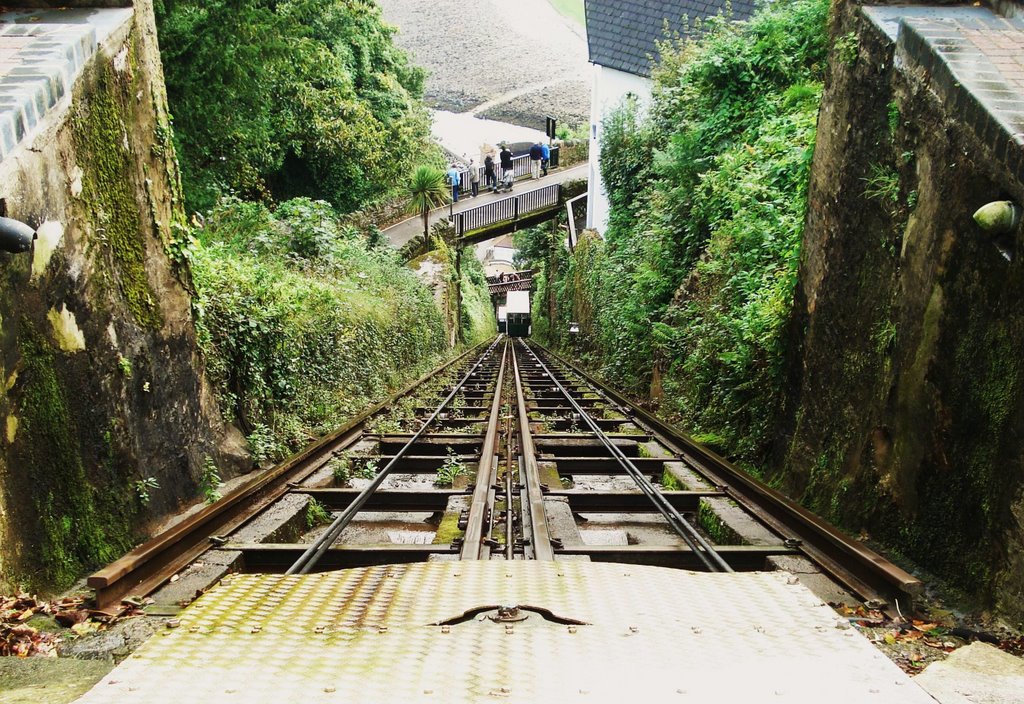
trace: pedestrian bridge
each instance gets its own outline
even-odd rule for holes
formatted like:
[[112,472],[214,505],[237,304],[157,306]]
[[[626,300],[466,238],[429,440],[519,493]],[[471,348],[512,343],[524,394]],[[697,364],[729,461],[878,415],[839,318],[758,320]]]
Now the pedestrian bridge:
[[451,220],[458,240],[465,245],[487,240],[553,219],[563,210],[564,204],[562,183],[547,186],[497,200],[453,214]]
[[[579,192],[579,186],[566,188],[560,185],[569,182],[579,183],[587,178],[588,164],[584,162],[568,167],[563,167],[538,181],[526,178],[515,183],[513,192],[498,194],[483,190],[476,199],[464,193],[458,202],[447,204],[429,213],[429,227],[445,219],[450,222],[461,244],[471,244],[484,241],[517,231],[552,219],[561,213],[571,211],[573,215],[571,222],[578,228],[582,228],[586,207],[586,193],[571,199],[571,194]],[[402,248],[414,240],[422,240],[423,222],[421,216],[413,216],[382,230],[394,247]],[[570,232],[570,241],[575,239]]]

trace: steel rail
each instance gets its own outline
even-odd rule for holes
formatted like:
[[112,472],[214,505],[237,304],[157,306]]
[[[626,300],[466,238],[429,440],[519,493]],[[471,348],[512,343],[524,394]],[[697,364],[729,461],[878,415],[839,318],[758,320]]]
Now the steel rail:
[[687,434],[648,412],[637,407],[624,396],[614,391],[571,363],[542,346],[538,345],[546,353],[633,415],[636,423],[707,479],[711,484],[726,492],[731,499],[782,536],[799,542],[801,552],[818,565],[834,579],[867,601],[883,603],[904,601],[901,607],[904,613],[911,612],[914,599],[923,594],[924,586],[920,580],[781,493],[769,487],[694,440]]
[[621,450],[616,444],[612,442],[577,401],[571,395],[527,344],[523,340],[522,345],[533,357],[542,370],[562,393],[573,408],[587,424],[595,435],[629,475],[664,517],[672,528],[709,570],[717,572],[732,572],[732,569],[725,560],[715,549],[654,486]]
[[116,609],[123,598],[130,595],[146,596],[210,548],[211,537],[230,533],[243,525],[257,513],[289,492],[291,485],[302,481],[330,460],[338,449],[350,446],[360,435],[365,421],[371,416],[412,392],[426,381],[477,352],[487,343],[482,343],[434,369],[381,402],[373,406],[269,470],[260,474],[197,513],[153,537],[87,578],[87,586],[94,590],[96,607],[100,610]]
[[444,408],[457,394],[481,365],[484,360],[488,358],[502,337],[499,335],[425,422],[421,426],[407,443],[403,446],[360,494],[330,525],[323,535],[304,552],[286,572],[286,574],[306,574],[312,569],[364,505],[377,488],[381,485],[395,465],[406,453],[411,445],[416,442],[426,429],[437,417]]
[[460,555],[460,560],[469,560],[486,559],[489,555],[483,544],[484,532],[483,528],[489,512],[488,508],[493,507],[493,499],[492,476],[494,472],[497,434],[500,417],[500,405],[508,348],[507,337],[503,346],[501,360],[495,383],[489,418],[478,464],[474,489],[471,499],[466,529]]
[[554,552],[543,503],[543,493],[541,488],[540,475],[536,457],[536,451],[530,431],[522,380],[516,355],[513,353],[513,368],[515,376],[519,424],[520,452],[523,459],[523,473],[525,480],[525,489],[524,493],[528,506],[523,507],[524,512],[528,509],[532,536],[530,542],[533,549],[534,559],[542,561],[554,561]]
[[506,498],[505,523],[505,560],[514,560],[515,539],[513,515],[513,494],[514,490],[513,471],[513,461],[515,454],[513,450],[513,433],[512,414],[504,416],[505,426],[505,448],[506,448],[504,489]]

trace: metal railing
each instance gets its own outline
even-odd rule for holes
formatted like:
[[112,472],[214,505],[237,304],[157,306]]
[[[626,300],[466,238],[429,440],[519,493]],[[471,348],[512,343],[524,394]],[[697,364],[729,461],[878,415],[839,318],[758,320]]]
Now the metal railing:
[[504,221],[516,221],[525,214],[552,207],[558,206],[561,192],[561,183],[548,186],[466,210],[453,215],[453,224],[459,237],[465,236],[466,233],[481,229]]
[[[528,153],[517,156],[512,158],[513,168],[513,174],[515,178],[530,175],[530,162]],[[470,168],[460,170],[460,192],[469,192],[471,185]],[[549,168],[556,168],[559,163],[559,146],[552,146],[550,150]],[[474,167],[477,171],[481,188],[486,188],[485,170],[483,165],[479,164]],[[495,178],[500,180],[501,174],[500,163],[496,160],[494,166]]]
[[565,201],[565,205],[567,212],[567,220],[569,227],[569,232],[567,242],[570,252],[574,251],[577,243],[579,233],[584,229],[586,222],[587,202],[587,192]]

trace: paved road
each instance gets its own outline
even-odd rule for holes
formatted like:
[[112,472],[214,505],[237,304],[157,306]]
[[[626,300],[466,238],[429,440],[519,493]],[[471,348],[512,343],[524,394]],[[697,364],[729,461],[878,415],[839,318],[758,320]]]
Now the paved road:
[[[485,191],[475,198],[462,196],[458,203],[454,204],[453,212],[460,212],[497,200],[521,193],[574,179],[587,178],[589,165],[585,162],[565,169],[551,170],[549,175],[533,182],[529,178],[518,180],[512,194],[506,193],[493,194]],[[399,248],[417,235],[423,234],[423,220],[417,215],[406,220],[383,230],[393,246]],[[448,205],[431,212],[429,219],[430,225],[450,215]]]

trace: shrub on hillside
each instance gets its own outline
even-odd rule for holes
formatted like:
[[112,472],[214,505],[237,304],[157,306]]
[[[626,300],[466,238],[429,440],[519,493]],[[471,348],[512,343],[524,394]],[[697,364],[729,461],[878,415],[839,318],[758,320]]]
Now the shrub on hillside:
[[280,443],[293,449],[318,436],[431,365],[447,350],[444,319],[430,293],[390,248],[372,248],[358,231],[340,225],[331,205],[303,198],[283,203],[274,213],[259,204],[229,199],[213,211],[191,261],[196,290],[197,325],[210,379],[216,388],[226,417],[239,423],[246,432],[266,426]]
[[[612,208],[604,242],[583,242],[567,263],[559,249],[548,248],[534,263],[546,267],[542,278],[558,304],[535,308],[536,329],[557,345],[572,345],[608,379],[636,395],[663,397],[663,407],[698,432],[713,433],[728,452],[756,463],[767,446],[781,382],[781,331],[791,309],[806,200],[806,186],[826,51],[828,3],[823,0],[800,0],[765,7],[746,23],[734,23],[718,17],[705,24],[700,40],[662,46],[662,62],[656,69],[653,107],[644,116],[630,100],[605,120],[602,145],[602,177]],[[570,343],[564,331],[567,320],[579,321],[582,332]]]

